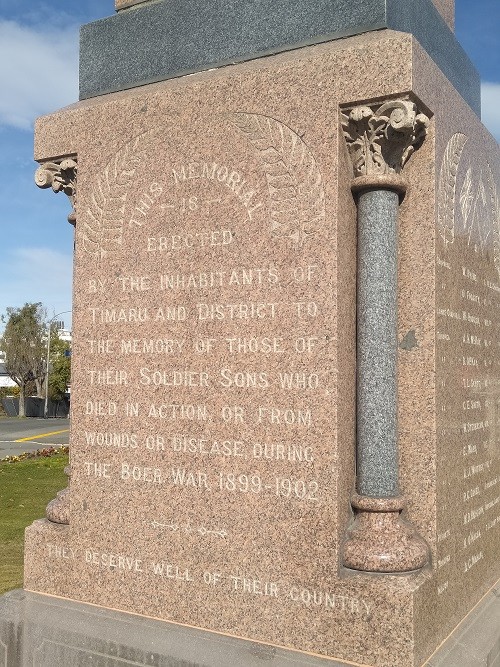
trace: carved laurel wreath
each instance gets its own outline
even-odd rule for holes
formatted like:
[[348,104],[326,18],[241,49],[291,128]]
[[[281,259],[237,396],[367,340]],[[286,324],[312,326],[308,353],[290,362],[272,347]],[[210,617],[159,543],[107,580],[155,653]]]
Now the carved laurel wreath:
[[500,277],[500,197],[491,168],[488,164],[487,175],[488,189],[492,212],[493,210],[493,228],[494,232],[493,236],[494,240],[493,245],[493,258],[496,269]]
[[449,244],[453,243],[455,238],[455,218],[456,186],[458,170],[462,154],[466,143],[468,139],[464,134],[457,133],[452,136],[447,145],[443,158],[440,170],[438,200],[438,231],[445,244],[445,248]]
[[300,136],[282,123],[263,115],[246,113],[234,113],[229,116],[230,120],[246,137],[259,153],[266,177],[269,200],[271,234],[276,237],[288,238],[298,245],[302,245],[305,239],[321,229],[325,218],[325,197],[321,173],[311,152]]
[[[460,205],[462,214],[463,226],[468,235],[468,243],[470,244],[472,240],[474,232],[476,232],[481,249],[484,249],[492,230],[486,228],[488,219],[484,219],[484,209],[487,204],[487,198],[486,191],[481,172],[477,187],[474,187],[472,175],[474,171],[469,166],[460,193]],[[478,212],[483,210],[483,216]],[[490,211],[493,215],[493,206]]]
[[[480,235],[478,239],[482,251],[493,238],[493,260],[497,271],[500,276],[500,200],[498,191],[491,167],[487,164],[484,172],[480,175],[479,180],[475,180],[473,169],[469,166],[465,174],[458,198],[459,208],[462,220],[461,232],[468,234],[468,241],[471,242],[474,228]],[[446,247],[454,242],[457,229],[456,217],[457,201],[457,178],[463,152],[468,139],[463,133],[455,133],[447,144],[440,169],[438,197],[438,231]],[[485,207],[491,216],[491,227],[486,228],[480,226],[490,221],[483,216]]]
[[96,257],[103,258],[110,252],[118,250],[122,243],[125,218],[125,209],[128,197],[129,189],[134,179],[138,168],[148,153],[150,141],[153,131],[149,131],[134,138],[125,144],[111,159],[93,183],[90,201],[82,226],[82,234],[83,246],[86,251]]

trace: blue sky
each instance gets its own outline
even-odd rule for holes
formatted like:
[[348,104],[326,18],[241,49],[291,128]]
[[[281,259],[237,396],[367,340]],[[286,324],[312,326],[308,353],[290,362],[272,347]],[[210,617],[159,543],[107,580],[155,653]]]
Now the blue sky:
[[[78,100],[78,26],[114,13],[114,0],[77,0],[67,3],[39,0],[0,0],[0,245],[1,251],[0,314],[4,313],[7,306],[21,306],[26,302],[44,302],[50,316],[71,309],[71,285],[73,228],[65,221],[70,207],[66,197],[37,189],[32,180],[36,165],[33,161],[33,121],[37,117]],[[500,140],[500,0],[456,0],[456,35],[480,73],[483,84],[483,120],[492,133]],[[70,315],[59,317],[70,324]]]

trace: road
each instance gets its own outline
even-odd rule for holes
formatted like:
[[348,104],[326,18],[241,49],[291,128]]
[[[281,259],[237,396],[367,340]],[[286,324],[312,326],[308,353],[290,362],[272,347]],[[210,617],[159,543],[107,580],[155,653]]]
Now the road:
[[58,446],[69,443],[69,419],[57,418],[44,419],[32,418],[21,419],[17,418],[0,419],[0,460],[7,456],[18,455],[24,452],[29,452],[49,446]]

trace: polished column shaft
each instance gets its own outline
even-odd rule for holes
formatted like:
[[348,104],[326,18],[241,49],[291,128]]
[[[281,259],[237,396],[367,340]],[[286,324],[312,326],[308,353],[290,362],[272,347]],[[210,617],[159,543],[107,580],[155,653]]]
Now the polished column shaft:
[[357,492],[362,495],[381,497],[395,497],[398,493],[397,396],[397,223],[399,203],[398,193],[390,190],[372,190],[361,192],[358,196],[358,263],[357,370]]

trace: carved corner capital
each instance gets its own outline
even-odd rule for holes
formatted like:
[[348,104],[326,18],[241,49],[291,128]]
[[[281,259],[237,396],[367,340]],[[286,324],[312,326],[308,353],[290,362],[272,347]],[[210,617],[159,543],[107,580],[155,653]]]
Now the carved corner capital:
[[38,168],[35,174],[35,182],[37,186],[43,189],[51,188],[56,193],[63,191],[68,197],[72,206],[72,210],[68,217],[68,222],[74,225],[76,224],[76,202],[77,180],[77,162],[76,158],[63,158],[63,159],[51,162],[45,162]]
[[421,146],[427,133],[430,118],[419,112],[415,103],[400,98],[375,105],[350,107],[341,112],[341,123],[352,164],[354,178],[388,176],[401,173],[410,156]]

